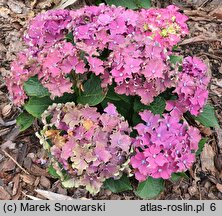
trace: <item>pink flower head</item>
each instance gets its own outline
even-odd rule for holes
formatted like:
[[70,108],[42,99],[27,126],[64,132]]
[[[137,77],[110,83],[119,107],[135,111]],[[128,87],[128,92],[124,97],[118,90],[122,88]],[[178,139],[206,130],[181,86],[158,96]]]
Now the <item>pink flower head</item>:
[[[141,123],[134,128],[138,131],[138,135],[134,141],[135,155],[131,159],[131,164],[134,169],[136,180],[142,181],[148,177],[148,176],[152,176],[154,178],[161,178],[166,179],[170,178],[173,172],[179,172],[184,171],[190,168],[195,159],[195,152],[198,148],[198,144],[201,138],[200,133],[197,129],[189,126],[185,123],[181,123],[179,118],[173,116],[168,114],[164,114],[162,119],[159,115],[154,115],[148,111],[143,111],[145,112],[140,114],[145,121],[149,122],[151,118],[158,117],[156,123],[151,130],[141,130]],[[144,123],[144,128],[148,127]]]
[[176,103],[181,105],[183,101],[183,103],[185,108],[184,112],[188,110],[192,114],[196,116],[199,115],[200,112],[203,108],[206,103],[208,97],[208,93],[207,86],[209,82],[209,78],[207,76],[207,68],[206,66],[199,58],[195,57],[186,57],[183,62],[183,70],[181,74],[179,74],[179,78],[175,91],[178,94],[179,98],[179,102]]
[[[186,17],[178,12],[174,6],[163,9],[154,9],[135,11],[120,7],[101,5],[99,6],[87,6],[76,11],[62,10],[49,11],[37,16],[31,21],[25,39],[30,51],[26,55],[27,59],[35,58],[37,69],[28,66],[24,60],[17,69],[21,68],[29,72],[21,77],[15,76],[8,83],[9,86],[18,81],[21,89],[24,82],[27,81],[31,74],[38,75],[40,82],[48,89],[52,99],[56,96],[61,96],[65,93],[71,93],[73,88],[70,78],[70,73],[85,75],[90,72],[101,78],[101,85],[104,89],[110,85],[114,84],[116,93],[129,95],[133,96],[137,95],[141,97],[141,102],[147,105],[153,101],[154,97],[176,84],[170,78],[176,76],[176,72],[171,70],[167,60],[171,51],[172,46],[176,44],[186,33],[187,27],[185,23]],[[196,58],[185,60],[184,69],[187,64],[187,70],[196,71],[199,66],[203,72],[204,68]],[[26,97],[23,95],[20,103],[17,95],[16,103],[21,105]],[[201,78],[200,82],[207,84],[207,80]],[[199,108],[195,105],[194,112]],[[188,66],[193,63],[193,69]],[[68,33],[69,37],[65,37]],[[9,92],[13,94],[11,90]]]
[[51,10],[36,16],[30,23],[27,32],[24,37],[26,43],[30,46],[39,46],[50,45],[64,37],[69,26],[67,25],[71,22],[71,18],[69,10]]

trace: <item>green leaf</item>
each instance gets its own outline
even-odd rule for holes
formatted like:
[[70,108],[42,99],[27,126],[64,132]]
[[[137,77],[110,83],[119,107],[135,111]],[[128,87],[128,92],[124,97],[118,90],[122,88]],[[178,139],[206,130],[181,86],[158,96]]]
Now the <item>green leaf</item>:
[[140,102],[139,98],[136,98],[134,102],[134,110],[135,112],[139,112],[147,109],[151,111],[154,114],[162,114],[164,112],[166,104],[165,100],[161,97],[157,96],[158,97],[155,97],[154,101],[149,105],[145,105]]
[[172,55],[171,54],[170,59],[171,64],[176,65],[177,63],[181,64],[183,60],[183,57],[181,56]]
[[23,131],[29,128],[33,123],[35,119],[34,116],[31,115],[27,112],[23,112],[17,117],[16,122],[19,126],[20,127],[20,131]]
[[203,138],[199,141],[198,145],[198,149],[196,153],[196,156],[200,155],[204,147],[204,146],[208,139],[207,138]]
[[164,187],[164,180],[162,179],[155,179],[151,177],[148,177],[148,179],[146,181],[139,183],[137,190],[135,191],[136,195],[140,197],[140,198],[147,199],[152,199],[156,197],[163,191]]
[[69,42],[71,42],[74,46],[75,44],[74,39],[73,32],[69,32],[65,37],[66,41]]
[[95,0],[95,5],[97,5],[97,6],[102,3],[104,2],[101,0]]
[[151,7],[151,3],[150,0],[105,0],[106,3],[110,5],[122,6],[130,9],[149,8]]
[[199,116],[195,117],[193,116],[194,118],[202,124],[207,127],[219,127],[218,121],[215,115],[214,108],[210,105],[208,104],[204,107],[203,112],[201,112]]
[[35,117],[40,118],[41,118],[41,114],[48,108],[48,106],[52,104],[52,102],[49,97],[44,97],[40,98],[36,97],[31,97],[28,102],[24,105],[25,110]]
[[59,97],[56,97],[54,100],[55,103],[63,103],[72,102],[76,102],[76,95],[75,94],[65,93],[64,92],[63,96]]
[[129,178],[125,175],[123,175],[120,179],[116,180],[112,179],[114,178],[107,179],[104,183],[104,187],[107,189],[108,189],[114,193],[118,193],[129,190],[132,190],[132,187],[130,183]]
[[151,1],[149,0],[134,0],[139,8],[150,8],[151,6]]
[[48,167],[48,171],[51,176],[55,178],[60,178],[60,177],[57,172],[53,167],[52,164]]
[[184,172],[180,172],[182,173],[173,173],[171,176],[170,180],[174,182],[176,182],[180,180],[182,178],[190,179],[189,178]]
[[27,95],[29,96],[38,97],[42,97],[49,96],[49,94],[48,89],[47,89],[44,87],[43,86],[39,81],[37,76],[33,76],[35,77],[28,78],[30,79],[24,83],[24,89]]
[[88,80],[84,83],[83,87],[84,91],[79,95],[77,99],[77,103],[85,104],[89,104],[90,106],[94,106],[102,102],[104,99],[106,95],[106,94],[101,87],[101,81],[99,77],[92,74]]
[[142,120],[140,116],[137,112],[134,112],[132,116],[132,126],[136,126],[138,124],[142,122]]
[[118,113],[120,113],[130,124],[130,122],[133,112],[130,105],[126,102],[125,101],[120,99],[119,101],[115,100],[112,100],[108,98],[105,98],[102,102],[101,104],[103,108],[103,109],[108,106],[107,105],[109,102],[115,105],[117,109]]

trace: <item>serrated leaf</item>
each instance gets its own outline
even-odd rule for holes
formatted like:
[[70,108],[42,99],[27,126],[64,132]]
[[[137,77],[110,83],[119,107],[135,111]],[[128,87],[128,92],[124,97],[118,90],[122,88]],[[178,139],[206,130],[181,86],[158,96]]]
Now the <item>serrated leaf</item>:
[[218,121],[215,115],[215,113],[214,108],[210,105],[208,104],[204,107],[203,112],[201,112],[199,116],[195,117],[194,115],[193,117],[202,124],[207,127],[219,127]]
[[190,179],[189,178],[184,172],[180,173],[173,173],[171,176],[170,180],[174,182],[176,182],[180,180],[182,178]]
[[55,178],[60,178],[60,177],[57,172],[53,167],[51,164],[48,168],[48,171],[51,176]]
[[135,190],[136,195],[140,197],[140,198],[147,199],[154,199],[156,197],[163,191],[164,187],[164,180],[162,179],[155,179],[151,177],[147,177],[149,178],[145,181],[140,183],[139,184],[136,191]]
[[95,5],[97,5],[97,6],[102,3],[104,2],[101,0],[95,0]]
[[110,5],[113,5],[125,7],[131,9],[148,8],[152,7],[151,6],[150,0],[105,0],[106,3]]
[[110,103],[114,104],[116,107],[119,114],[121,114],[130,124],[130,120],[132,115],[131,105],[130,107],[129,104],[122,100],[116,101],[117,100],[112,100],[108,98],[105,98],[102,102],[101,104],[103,108],[107,107],[107,104]]
[[84,83],[83,87],[84,91],[78,96],[77,101],[78,103],[83,104],[87,104],[91,106],[94,106],[102,102],[104,99],[106,95],[106,94],[101,87],[101,81],[99,77],[92,74],[88,80]]
[[29,96],[38,97],[42,97],[49,96],[49,94],[48,89],[47,89],[44,87],[43,86],[39,81],[37,76],[33,76],[35,77],[28,78],[30,79],[24,83],[24,89],[27,95]]
[[204,146],[208,139],[207,138],[203,138],[199,141],[198,145],[198,149],[196,153],[196,156],[200,155],[204,147]]
[[65,37],[66,41],[72,43],[74,46],[75,44],[74,39],[73,32],[69,32]]
[[123,175],[120,179],[116,180],[112,179],[114,178],[107,179],[104,183],[104,187],[107,189],[108,189],[114,193],[119,193],[125,191],[132,190],[132,187],[130,183],[129,178],[125,175]]
[[52,104],[53,103],[50,99],[49,97],[44,97],[40,98],[36,97],[31,97],[28,102],[24,105],[25,110],[29,113],[35,117],[40,118],[42,113],[48,108],[48,106]]
[[64,92],[63,96],[59,97],[56,97],[53,102],[58,103],[63,103],[72,102],[76,102],[76,95],[75,94],[65,93]]
[[164,99],[164,98],[157,96],[159,97],[155,97],[154,101],[149,105],[146,105],[142,104],[138,98],[135,99],[134,104],[134,110],[135,112],[139,112],[147,109],[151,111],[154,114],[161,114],[163,113],[165,109],[166,103]]
[[19,126],[21,132],[22,131],[23,131],[29,128],[33,123],[35,119],[34,116],[33,116],[27,112],[24,112],[22,113],[17,117],[16,122]]
[[137,6],[140,8],[150,8],[151,6],[151,1],[149,0],[135,0],[133,1],[137,2]]
[[171,64],[174,64],[175,65],[179,63],[180,65],[182,63],[183,59],[183,57],[181,56],[172,55],[171,54],[170,59]]

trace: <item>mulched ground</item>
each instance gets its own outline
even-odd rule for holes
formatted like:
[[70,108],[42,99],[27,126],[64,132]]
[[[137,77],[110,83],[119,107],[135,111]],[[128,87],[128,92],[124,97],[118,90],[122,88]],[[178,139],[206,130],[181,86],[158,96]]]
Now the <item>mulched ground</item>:
[[[118,194],[113,194],[109,191],[103,189],[96,197],[92,197],[83,189],[68,190],[64,189],[58,181],[50,177],[46,169],[45,165],[41,165],[46,156],[35,136],[35,132],[39,129],[38,122],[35,122],[34,127],[20,134],[15,122],[15,118],[21,111],[10,103],[9,96],[2,78],[5,74],[9,72],[9,64],[14,59],[17,52],[23,49],[22,36],[28,22],[36,13],[53,8],[59,5],[60,0],[34,0],[30,1],[26,0],[0,0],[0,98],[0,199],[43,199],[100,199],[138,199],[133,192],[129,192]],[[190,17],[189,21],[190,33],[180,45],[180,49],[185,55],[189,54],[199,56],[209,67],[209,74],[212,78],[209,88],[210,93],[209,102],[213,104],[216,110],[216,114],[219,120],[220,126],[222,126],[222,52],[222,4],[221,0],[161,0],[157,1],[153,0],[153,5],[157,7],[164,7],[173,3],[177,5],[182,9],[184,13]],[[167,181],[165,190],[157,199],[208,199],[222,199],[222,129],[209,129],[198,126],[204,136],[209,138],[200,156],[191,169],[187,173],[190,179],[182,179],[176,182]],[[77,8],[83,5],[85,1],[77,1],[74,5],[70,5],[71,8]],[[87,3],[93,2],[88,0]],[[37,192],[34,190],[41,189]]]

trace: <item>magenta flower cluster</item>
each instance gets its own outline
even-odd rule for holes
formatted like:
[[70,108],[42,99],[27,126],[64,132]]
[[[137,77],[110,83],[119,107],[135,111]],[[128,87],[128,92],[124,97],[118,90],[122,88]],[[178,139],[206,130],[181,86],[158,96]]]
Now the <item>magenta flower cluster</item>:
[[148,176],[152,176],[154,178],[158,178],[169,179],[172,173],[181,172],[185,171],[190,168],[192,164],[195,160],[195,153],[198,148],[198,144],[201,138],[200,133],[198,129],[187,125],[189,124],[179,122],[179,119],[169,114],[164,114],[162,119],[159,115],[153,115],[150,111],[146,110],[146,111],[139,113],[142,119],[145,123],[140,123],[134,128],[137,130],[138,134],[133,144],[135,148],[136,154],[131,159],[131,164],[135,171],[135,176],[137,180],[142,181],[146,180]]
[[186,111],[190,111],[190,113],[196,116],[199,115],[207,101],[208,96],[208,92],[207,87],[209,83],[209,78],[207,75],[207,67],[199,58],[195,57],[186,57],[183,62],[183,71],[179,75],[179,80],[177,84],[176,88],[174,92],[178,94],[178,100],[174,101],[168,101],[167,103],[166,110],[170,111],[172,116],[176,116],[181,117]]
[[[114,105],[110,104],[104,109],[104,113],[100,114],[97,110],[97,108],[79,105],[75,105],[74,103],[67,103],[65,104],[54,104],[47,109],[43,114],[43,119],[44,127],[41,133],[41,139],[45,142],[51,141],[51,145],[48,149],[54,158],[53,158],[51,162],[54,160],[62,165],[63,169],[69,173],[69,177],[74,180],[74,187],[84,186],[90,193],[95,194],[99,191],[102,185],[105,180],[112,177],[118,179],[121,175],[123,171],[128,169],[129,157],[130,149],[132,141],[129,135],[131,131],[128,124],[123,117],[119,115]],[[51,119],[47,124],[47,119],[50,115]],[[58,169],[59,167],[54,166]]]
[[[7,78],[7,84],[9,91],[16,105],[22,105],[27,97],[23,89],[24,82],[34,75],[38,75],[39,80],[49,91],[52,98],[63,95],[66,92],[72,92],[72,83],[68,74],[72,73],[81,74],[94,73],[102,79],[102,87],[106,87],[114,82],[115,86],[115,90],[118,94],[137,95],[141,97],[142,103],[147,104],[153,101],[153,98],[162,92],[168,87],[173,86],[172,76],[175,76],[175,72],[170,70],[167,59],[173,45],[177,44],[181,37],[187,34],[188,30],[186,23],[187,17],[178,12],[178,8],[174,6],[170,6],[165,9],[154,9],[137,11],[127,10],[123,7],[107,6],[103,4],[99,6],[88,6],[75,11],[61,10],[49,11],[43,14],[36,16],[31,22],[24,38],[29,49],[19,54],[17,59],[12,63],[11,72],[11,76]],[[65,35],[72,33],[74,45],[65,41]],[[17,71],[22,75],[21,79]]]

